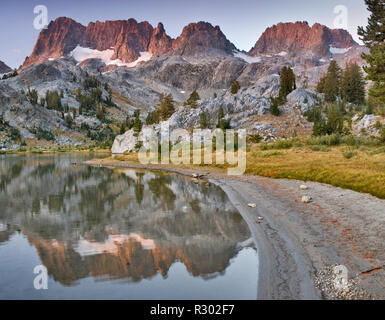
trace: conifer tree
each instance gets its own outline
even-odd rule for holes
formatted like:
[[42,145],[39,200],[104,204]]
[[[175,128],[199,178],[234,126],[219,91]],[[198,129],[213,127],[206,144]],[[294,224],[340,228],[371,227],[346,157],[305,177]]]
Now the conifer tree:
[[170,94],[166,95],[162,94],[160,94],[159,102],[158,106],[159,118],[160,121],[164,121],[170,118],[171,116],[175,111],[173,96]]
[[317,91],[325,94],[325,100],[328,102],[335,102],[336,98],[340,95],[341,70],[341,69],[335,60],[332,60],[328,68],[326,75],[320,79],[320,81],[317,86]]
[[370,54],[363,54],[362,56],[366,61],[369,64],[363,68],[367,75],[366,79],[373,81],[373,85],[369,91],[369,103],[373,104],[378,108],[384,108],[385,104],[385,2],[382,0],[364,0],[371,14],[369,18],[367,27],[358,27],[358,33],[361,37],[361,39],[370,50]]
[[236,94],[239,90],[240,89],[240,85],[238,81],[237,80],[233,80],[231,84],[231,92],[232,94]]
[[363,105],[365,101],[365,83],[363,74],[360,68],[357,63],[349,63],[346,67],[342,74],[341,81],[341,94],[342,98],[351,103],[358,105]]
[[135,117],[134,124],[133,128],[136,135],[138,135],[142,128],[142,121],[140,119],[140,111],[138,110],[136,111],[135,112]]
[[281,69],[280,76],[280,84],[279,97],[280,103],[284,103],[286,100],[287,95],[296,89],[296,82],[295,75],[291,67],[286,67],[286,66]]
[[270,113],[275,116],[279,116],[280,112],[279,107],[279,99],[275,98],[271,98],[270,101],[271,99],[270,108]]
[[209,125],[206,114],[204,112],[200,114],[200,127],[201,129],[205,129],[208,128]]
[[184,105],[188,105],[194,108],[198,107],[197,106],[197,101],[201,100],[200,99],[200,97],[196,90],[194,90],[190,95],[188,99],[184,104]]
[[229,121],[225,120],[224,117],[224,112],[222,107],[221,105],[218,111],[218,119],[217,128],[219,128],[223,130],[230,129],[230,125]]

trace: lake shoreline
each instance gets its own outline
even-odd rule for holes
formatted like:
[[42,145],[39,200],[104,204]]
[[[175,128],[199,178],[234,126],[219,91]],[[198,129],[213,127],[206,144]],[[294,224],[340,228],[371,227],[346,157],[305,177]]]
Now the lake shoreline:
[[[178,174],[192,178],[197,175],[221,187],[246,221],[258,248],[259,262],[258,299],[385,299],[385,276],[383,247],[385,215],[385,201],[372,196],[315,182],[304,182],[286,179],[274,179],[250,175],[238,176],[227,176],[222,170],[215,168],[191,168],[168,166],[142,165],[136,162],[125,162],[108,159],[100,159],[83,163],[89,165],[115,168],[159,171]],[[344,265],[349,270],[350,288],[344,291],[335,291],[331,274],[327,272],[333,265]],[[301,198],[306,195],[314,199],[309,203],[302,203]],[[307,190],[299,189],[303,183],[307,185]],[[252,203],[257,205],[253,208],[248,205]]]

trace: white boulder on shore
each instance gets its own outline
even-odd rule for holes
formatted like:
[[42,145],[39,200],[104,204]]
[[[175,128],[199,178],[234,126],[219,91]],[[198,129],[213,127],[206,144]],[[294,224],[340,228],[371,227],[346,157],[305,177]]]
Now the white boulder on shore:
[[135,136],[134,135],[134,131],[135,130],[131,129],[127,131],[124,134],[116,136],[111,150],[112,154],[122,154],[125,152],[129,152],[133,150],[134,150],[137,140]]

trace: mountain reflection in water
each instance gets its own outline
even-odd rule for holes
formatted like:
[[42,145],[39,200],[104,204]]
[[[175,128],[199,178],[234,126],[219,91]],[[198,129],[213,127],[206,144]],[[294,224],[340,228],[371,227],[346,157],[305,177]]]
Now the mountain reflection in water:
[[[54,155],[0,156],[0,258],[8,262],[7,266],[0,261],[0,270],[10,272],[7,268],[12,262],[13,256],[4,254],[5,248],[10,247],[16,235],[23,236],[37,253],[40,261],[47,269],[51,280],[65,287],[80,286],[81,279],[92,278],[98,282],[118,280],[122,283],[139,283],[145,279],[150,279],[160,274],[166,280],[172,264],[183,263],[190,277],[208,280],[225,275],[226,270],[241,251],[254,246],[247,225],[222,190],[215,186],[204,183],[195,183],[189,179],[175,175],[120,169],[97,168],[74,164],[94,157],[98,154],[60,154]],[[7,285],[6,280],[0,280],[0,298],[3,285]]]

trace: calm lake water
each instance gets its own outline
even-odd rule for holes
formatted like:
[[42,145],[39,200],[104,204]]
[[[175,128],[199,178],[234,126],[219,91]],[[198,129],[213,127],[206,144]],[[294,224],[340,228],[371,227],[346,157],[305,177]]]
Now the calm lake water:
[[[195,183],[189,179],[175,175],[121,169],[95,168],[73,164],[90,159],[107,155],[96,154],[0,155],[0,299],[256,299],[258,259],[247,225],[222,190],[215,186]],[[44,265],[48,272],[48,290],[38,290],[34,289],[34,267]]]

